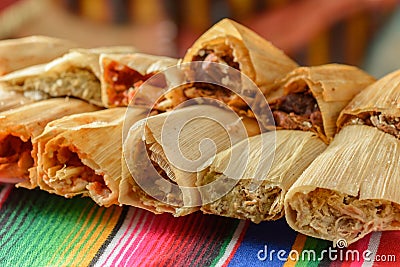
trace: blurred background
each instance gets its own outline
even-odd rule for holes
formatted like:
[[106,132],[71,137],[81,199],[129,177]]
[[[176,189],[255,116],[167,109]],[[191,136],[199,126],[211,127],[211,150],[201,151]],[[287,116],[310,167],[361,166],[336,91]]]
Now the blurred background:
[[0,0],[0,39],[14,38],[31,35],[45,35],[73,40],[86,47],[113,45],[132,45],[137,47],[140,51],[153,54],[180,57],[184,55],[187,48],[207,29],[222,18],[229,17],[249,27],[284,51],[301,65],[317,65],[332,62],[356,65],[365,69],[376,77],[380,77],[393,70],[400,69],[400,0],[223,0],[7,0]]

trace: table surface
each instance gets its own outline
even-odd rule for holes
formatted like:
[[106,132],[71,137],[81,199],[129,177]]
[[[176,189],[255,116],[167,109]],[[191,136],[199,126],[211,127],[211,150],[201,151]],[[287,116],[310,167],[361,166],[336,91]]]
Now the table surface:
[[307,237],[292,230],[286,223],[285,219],[257,224],[234,219],[196,213],[185,217],[175,218],[170,215],[156,215],[136,208],[115,206],[108,208],[99,207],[89,199],[77,197],[72,199],[66,199],[37,190],[18,189],[10,185],[0,184],[0,266],[189,266],[362,266],[396,266],[394,260],[400,261],[400,231],[378,232],[371,234],[344,250],[338,250],[328,241]]

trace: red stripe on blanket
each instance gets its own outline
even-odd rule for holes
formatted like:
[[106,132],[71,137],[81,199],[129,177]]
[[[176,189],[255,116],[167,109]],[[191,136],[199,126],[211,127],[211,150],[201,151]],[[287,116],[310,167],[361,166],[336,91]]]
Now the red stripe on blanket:
[[[165,224],[158,224],[159,227],[155,228],[151,233],[151,237],[152,239],[156,239],[158,235],[160,241],[159,242],[152,242],[148,245],[150,246],[149,250],[152,251],[156,251],[160,255],[166,255],[172,251],[173,249],[170,245],[166,245],[160,246],[161,242],[163,244],[173,244],[174,240],[176,240],[176,236],[171,233],[176,233],[181,231],[183,232],[187,230],[186,228],[182,229],[178,228],[182,226],[181,225],[173,222],[174,221],[164,216],[164,220],[162,222]],[[158,231],[159,235],[156,234]],[[189,224],[186,225],[189,226]],[[154,264],[156,263],[155,261]]]
[[360,257],[359,261],[350,262],[350,261],[343,266],[346,266],[357,267],[362,265],[364,261],[362,257],[362,253],[367,250],[371,239],[371,234],[369,234],[363,238],[355,243],[350,245],[348,248],[348,250],[357,250],[359,253]]
[[202,219],[195,215],[191,215],[183,218],[174,218],[169,215],[162,215],[157,226],[154,226],[148,237],[149,243],[147,244],[151,246],[152,251],[156,251],[158,256],[162,255],[162,257],[153,257],[149,258],[147,253],[142,249],[141,253],[135,257],[141,257],[142,262],[151,261],[146,264],[153,264],[165,266],[174,265],[180,260],[185,253],[185,248],[191,247],[191,240],[190,236],[196,231],[195,225],[197,220]]
[[159,265],[163,266],[190,265],[203,265],[212,262],[219,252],[228,232],[235,230],[227,225],[228,219],[204,215],[199,213],[179,218],[174,218],[170,215],[155,215],[148,213],[148,217],[141,223],[138,223],[140,229],[134,231],[137,236],[132,235],[121,244],[125,248],[121,254],[114,259],[111,265],[131,266],[135,265],[150,266]]
[[375,259],[375,265],[383,266],[384,265],[389,266],[393,266],[395,261],[397,264],[400,260],[400,248],[399,250],[400,244],[399,245],[400,235],[400,231],[388,231],[386,232],[382,232],[382,234],[379,247],[378,248],[376,256],[378,256],[381,261],[382,262],[377,262]]
[[131,243],[128,244],[129,250],[128,248],[127,252],[122,259],[122,263],[123,262],[125,266],[133,266],[139,262],[143,263],[142,262],[137,260],[138,258],[137,254],[142,250],[146,255],[157,255],[157,251],[149,251],[146,247],[148,244],[149,235],[148,235],[156,219],[152,214],[151,216],[148,214],[149,215],[143,225],[143,228],[137,236],[136,238],[132,239]]
[[[191,225],[190,230],[187,235],[185,242],[182,246],[179,246],[182,254],[188,257],[186,262],[190,265],[197,266],[194,264],[190,264],[196,258],[196,254],[201,253],[201,248],[205,249],[209,248],[203,236],[199,237],[196,241],[194,238],[190,238],[198,231],[198,229],[203,229],[205,221],[205,217],[201,216],[200,218],[197,214],[191,218],[195,219]],[[175,263],[181,261],[182,261],[182,257],[179,257],[178,253],[174,253],[171,263]],[[215,231],[213,231],[212,238],[209,240],[214,240],[215,236]],[[197,221],[197,223],[194,222]],[[214,244],[216,243],[211,243]]]

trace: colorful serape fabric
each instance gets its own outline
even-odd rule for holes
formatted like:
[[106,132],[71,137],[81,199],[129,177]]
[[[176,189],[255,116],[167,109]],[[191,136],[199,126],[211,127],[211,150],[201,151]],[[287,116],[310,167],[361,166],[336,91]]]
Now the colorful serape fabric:
[[289,228],[284,219],[273,222],[265,222],[257,225],[249,222],[197,213],[185,217],[175,218],[169,215],[156,215],[136,208],[114,206],[110,208],[99,207],[90,200],[83,198],[66,199],[37,190],[31,191],[15,188],[11,185],[0,184],[0,266],[353,266],[397,266],[396,261],[400,261],[400,232],[392,232],[374,233],[345,249],[333,248],[331,242],[308,237],[298,234]]

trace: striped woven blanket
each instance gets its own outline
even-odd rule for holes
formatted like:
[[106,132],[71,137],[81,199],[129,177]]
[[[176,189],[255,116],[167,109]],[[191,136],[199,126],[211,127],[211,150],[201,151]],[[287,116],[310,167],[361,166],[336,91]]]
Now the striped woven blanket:
[[400,232],[376,232],[346,248],[340,248],[341,244],[332,248],[332,243],[298,234],[289,228],[284,219],[273,222],[265,222],[257,225],[249,222],[197,213],[185,217],[175,218],[170,215],[154,215],[146,211],[130,207],[119,207],[103,208],[84,198],[66,199],[40,191],[30,191],[0,184],[0,266],[400,266],[395,262],[400,260]]

